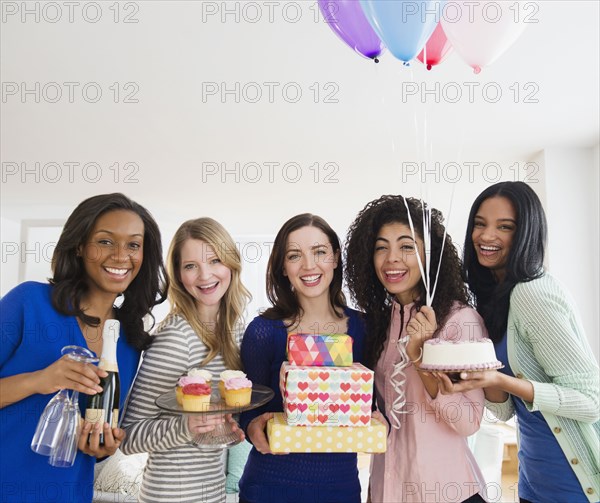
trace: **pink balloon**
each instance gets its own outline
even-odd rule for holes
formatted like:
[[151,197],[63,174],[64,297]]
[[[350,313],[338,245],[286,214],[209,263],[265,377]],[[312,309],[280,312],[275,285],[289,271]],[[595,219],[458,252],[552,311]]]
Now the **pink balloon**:
[[460,57],[478,73],[486,66],[491,64],[496,60],[515,42],[525,29],[527,25],[525,18],[518,8],[519,2],[500,2],[485,0],[474,2],[466,0],[454,0],[445,6],[441,22],[445,33]]
[[422,63],[426,64],[428,70],[431,70],[432,66],[435,66],[441,63],[452,50],[452,45],[448,39],[442,27],[441,23],[437,24],[436,28],[427,42],[423,50],[417,57]]

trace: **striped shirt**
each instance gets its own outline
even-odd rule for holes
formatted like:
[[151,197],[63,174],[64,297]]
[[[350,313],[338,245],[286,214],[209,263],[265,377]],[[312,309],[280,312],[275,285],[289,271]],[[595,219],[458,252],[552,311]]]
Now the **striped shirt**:
[[[208,353],[208,349],[184,318],[178,315],[169,317],[155,335],[151,347],[146,351],[130,395],[122,426],[128,434],[120,449],[126,454],[149,452],[138,500],[144,503],[186,502],[195,503],[221,503],[225,501],[225,466],[227,451],[220,449],[210,451],[200,450],[191,443],[192,436],[187,427],[187,415],[176,415],[163,411],[156,406],[155,399],[160,395],[174,389],[181,375],[193,368],[198,368]],[[214,381],[225,368],[223,358],[220,353],[204,367],[212,373]]]

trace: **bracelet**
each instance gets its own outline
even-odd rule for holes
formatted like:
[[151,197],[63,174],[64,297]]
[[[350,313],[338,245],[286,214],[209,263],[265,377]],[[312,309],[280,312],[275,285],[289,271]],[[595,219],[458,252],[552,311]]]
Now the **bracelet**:
[[409,359],[409,361],[415,365],[421,361],[423,354],[423,349],[421,346],[420,350],[420,354],[419,357],[415,360],[414,361]]

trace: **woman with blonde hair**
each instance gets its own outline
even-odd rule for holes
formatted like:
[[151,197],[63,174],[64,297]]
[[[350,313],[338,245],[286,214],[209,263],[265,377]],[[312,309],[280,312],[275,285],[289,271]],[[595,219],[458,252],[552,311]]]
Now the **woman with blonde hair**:
[[168,295],[172,310],[157,330],[150,348],[145,352],[143,362],[133,387],[124,421],[128,437],[121,450],[127,454],[147,451],[149,455],[139,496],[141,502],[196,502],[219,503],[225,501],[225,455],[222,449],[207,450],[191,443],[194,436],[214,429],[215,425],[226,420],[221,416],[174,415],[159,409],[155,403],[157,396],[174,389],[180,377],[192,369],[202,368],[217,376],[226,369],[241,370],[239,350],[243,312],[251,296],[241,281],[241,262],[240,255],[231,236],[219,223],[209,217],[185,221],[177,231],[170,246],[167,262],[167,270],[171,283]]

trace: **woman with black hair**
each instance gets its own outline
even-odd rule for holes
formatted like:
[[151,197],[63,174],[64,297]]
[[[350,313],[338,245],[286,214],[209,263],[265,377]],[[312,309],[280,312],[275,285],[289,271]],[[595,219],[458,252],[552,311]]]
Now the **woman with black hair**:
[[522,502],[595,502],[599,501],[600,475],[599,370],[582,327],[572,299],[560,283],[543,270],[547,228],[545,215],[540,200],[532,189],[523,182],[502,182],[489,187],[478,196],[471,209],[465,241],[464,270],[479,311],[486,323],[498,357],[505,365],[505,369],[461,375],[462,381],[454,384],[443,374],[438,375],[444,394],[483,388],[491,411],[502,421],[517,416],[519,435],[519,496]]
[[[479,429],[484,407],[484,398],[481,390],[470,391],[455,397],[442,396],[438,391],[438,383],[432,375],[419,371],[423,342],[433,337],[454,341],[482,339],[486,334],[481,317],[468,305],[468,295],[462,278],[460,261],[449,235],[443,247],[444,231],[441,212],[431,209],[431,246],[429,271],[425,258],[422,203],[415,199],[389,195],[371,202],[359,213],[349,230],[346,247],[346,277],[349,289],[355,302],[367,315],[366,362],[375,372],[376,407],[384,413],[391,425],[386,453],[374,455],[371,467],[370,496],[373,503],[401,502],[448,501],[476,503],[483,501],[484,481],[465,439]],[[431,308],[425,305],[427,294],[419,265],[419,256],[431,285],[435,284],[438,265],[442,262]]]
[[240,482],[240,503],[284,503],[299,502],[322,503],[361,503],[361,489],[358,474],[357,455],[353,453],[297,453],[278,455],[271,453],[265,431],[267,422],[275,412],[283,412],[283,401],[279,385],[280,368],[286,357],[288,334],[349,334],[353,339],[353,361],[362,362],[364,326],[360,313],[347,307],[342,288],[342,268],[340,244],[337,235],[325,220],[313,214],[300,214],[288,220],[279,231],[275,239],[267,268],[267,294],[272,306],[250,323],[245,332],[241,348],[242,362],[249,378],[254,383],[269,386],[274,392],[274,398],[265,406],[242,414],[240,422],[253,446]]
[[[111,428],[108,423],[91,425],[87,421],[82,428],[78,446],[81,451],[70,469],[49,466],[47,458],[32,452],[30,445],[39,418],[53,393],[65,388],[92,395],[102,391],[98,383],[107,373],[93,365],[77,362],[61,356],[62,346],[79,345],[101,355],[103,325],[108,318],[121,321],[121,334],[116,348],[121,382],[120,409],[134,378],[142,350],[149,346],[151,338],[144,328],[143,319],[154,306],[165,299],[166,285],[160,234],[157,224],[147,210],[122,194],[115,193],[92,197],[80,203],[67,220],[55,249],[52,260],[53,277],[48,284],[26,282],[11,290],[0,302],[2,321],[0,336],[0,432],[2,485],[0,500],[4,502],[83,502],[92,500],[95,459],[114,454],[126,434],[119,428]],[[98,443],[101,430],[104,436],[104,445]],[[116,298],[122,296],[120,307],[115,306]],[[87,400],[79,400],[82,410]]]

